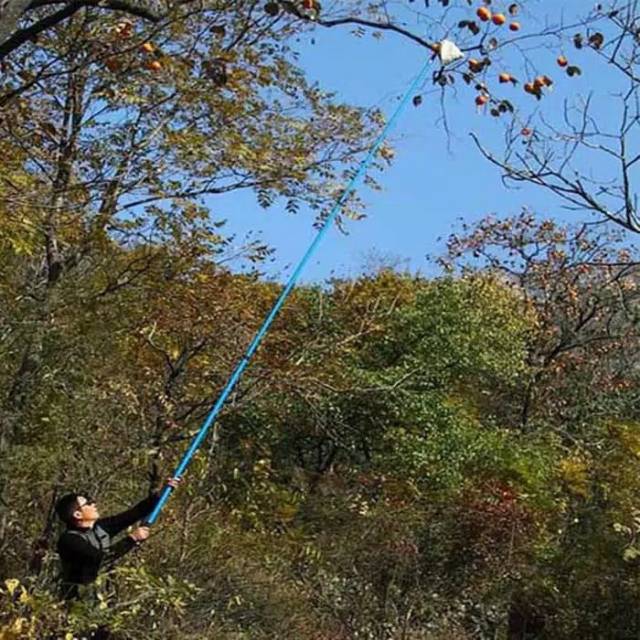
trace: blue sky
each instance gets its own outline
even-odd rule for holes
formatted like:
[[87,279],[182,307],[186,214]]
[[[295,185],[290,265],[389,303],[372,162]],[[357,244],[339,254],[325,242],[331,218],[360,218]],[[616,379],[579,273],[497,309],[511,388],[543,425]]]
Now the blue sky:
[[[324,280],[332,276],[351,276],[360,273],[368,255],[392,256],[411,270],[429,274],[434,272],[425,258],[426,254],[440,253],[444,244],[436,239],[453,231],[457,219],[476,220],[488,214],[507,215],[516,213],[526,206],[546,217],[563,217],[557,200],[543,191],[530,187],[507,190],[502,184],[498,170],[482,158],[468,135],[473,130],[488,142],[499,145],[503,127],[486,113],[478,113],[473,103],[474,92],[465,87],[448,99],[447,111],[453,136],[449,141],[439,121],[440,111],[437,94],[426,94],[420,108],[408,107],[391,137],[396,150],[396,161],[381,177],[383,192],[364,192],[368,206],[366,219],[348,224],[348,236],[335,229],[330,232],[302,277],[305,282]],[[358,39],[346,28],[319,29],[299,42],[300,66],[324,88],[335,91],[336,99],[363,106],[380,106],[388,116],[425,61],[425,50],[398,36],[387,35],[380,41],[369,35]],[[214,216],[228,218],[227,232],[237,234],[239,242],[248,232],[254,232],[275,249],[274,261],[266,268],[268,274],[279,279],[286,277],[315,234],[312,214],[303,209],[294,216],[277,207],[262,211],[252,194],[235,193],[225,199],[216,199]],[[580,79],[558,78],[554,92],[542,101],[547,113],[560,113],[564,99],[572,95],[608,90],[602,75],[585,73]],[[558,49],[529,51],[540,72],[559,76],[555,61]],[[572,0],[559,3],[537,2],[535,10],[561,5],[566,20],[571,21],[587,8],[586,3]],[[577,53],[568,45],[565,50],[587,71],[591,52]],[[528,27],[535,31],[534,16],[522,14],[523,34]],[[511,90],[512,96],[521,104],[527,99],[521,88]],[[537,25],[544,20],[557,21],[559,16],[546,14]]]

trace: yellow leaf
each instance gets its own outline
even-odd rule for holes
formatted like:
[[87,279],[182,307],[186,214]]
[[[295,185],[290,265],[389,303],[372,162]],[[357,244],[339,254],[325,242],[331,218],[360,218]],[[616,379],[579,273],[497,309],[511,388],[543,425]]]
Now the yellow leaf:
[[589,495],[589,484],[588,465],[584,458],[577,455],[573,455],[563,459],[560,463],[560,473],[569,490],[575,494],[585,497]]
[[10,596],[11,595],[12,596],[17,588],[19,587],[20,583],[21,582],[17,579],[6,579],[5,581],[5,585]]

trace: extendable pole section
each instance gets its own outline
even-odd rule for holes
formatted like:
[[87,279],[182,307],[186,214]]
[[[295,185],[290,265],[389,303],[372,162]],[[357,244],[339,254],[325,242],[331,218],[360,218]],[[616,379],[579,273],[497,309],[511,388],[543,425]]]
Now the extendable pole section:
[[[372,146],[353,177],[331,210],[326,220],[318,232],[315,238],[301,259],[262,325],[258,330],[248,348],[231,375],[222,391],[174,472],[173,477],[180,478],[184,473],[192,458],[206,436],[209,429],[215,420],[229,395],[240,378],[276,316],[288,297],[303,270],[349,197],[373,160],[378,150],[389,134],[412,96],[425,80],[428,70],[428,61],[410,86],[387,124]],[[154,524],[173,490],[168,484],[163,490],[156,506],[147,520],[148,525]]]

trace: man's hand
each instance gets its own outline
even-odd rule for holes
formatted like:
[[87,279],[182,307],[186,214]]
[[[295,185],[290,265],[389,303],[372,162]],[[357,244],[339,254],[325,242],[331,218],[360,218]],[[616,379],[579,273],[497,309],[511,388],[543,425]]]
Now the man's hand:
[[150,532],[149,527],[144,526],[140,526],[135,529],[130,535],[133,540],[139,543],[145,540],[149,537]]
[[182,481],[182,478],[169,478],[167,481],[167,485],[169,485],[172,489],[176,489]]

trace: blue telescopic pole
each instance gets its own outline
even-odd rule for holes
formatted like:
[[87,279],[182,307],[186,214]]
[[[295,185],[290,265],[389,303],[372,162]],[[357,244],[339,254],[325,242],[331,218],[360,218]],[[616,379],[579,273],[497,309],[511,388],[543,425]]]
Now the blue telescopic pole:
[[[388,136],[413,94],[422,84],[426,78],[430,62],[427,62],[410,86],[389,121],[373,144],[357,171],[334,206],[311,244],[299,262],[269,313],[248,347],[219,396],[174,472],[173,477],[178,478],[182,477],[188,465],[204,439],[228,397],[243,373],[279,311],[285,302],[307,264],[336,218],[339,212],[365,173],[380,147]],[[173,490],[169,485],[165,486],[153,511],[146,521],[148,525],[154,524]]]

